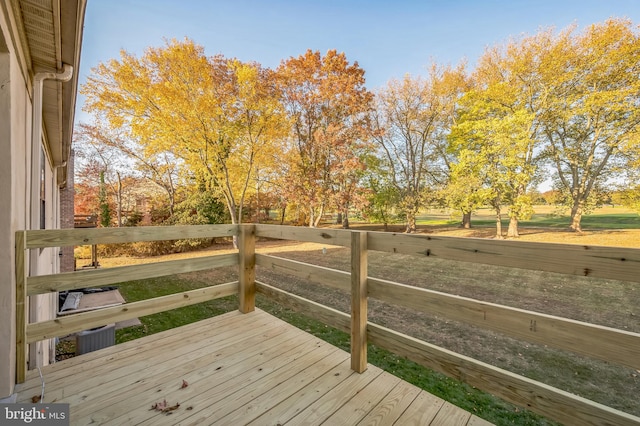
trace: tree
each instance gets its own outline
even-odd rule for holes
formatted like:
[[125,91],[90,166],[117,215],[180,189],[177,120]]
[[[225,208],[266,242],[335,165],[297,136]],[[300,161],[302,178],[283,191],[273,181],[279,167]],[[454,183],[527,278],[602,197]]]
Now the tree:
[[135,187],[140,184],[141,176],[136,172],[134,163],[130,160],[136,160],[136,157],[129,154],[120,136],[102,125],[97,119],[93,125],[89,125],[81,123],[76,130],[75,137],[75,144],[79,148],[77,157],[80,161],[80,169],[84,169],[85,173],[93,171],[96,176],[100,175],[107,190],[106,196],[114,200],[114,210],[116,217],[116,226],[121,227],[127,218],[124,216],[135,209]]
[[559,191],[555,190],[548,190],[539,195],[544,200],[544,204],[549,205],[556,205],[558,202],[560,195]]
[[474,149],[494,173],[484,175],[500,195],[501,202],[509,204],[510,225],[508,235],[517,237],[517,221],[531,214],[530,188],[536,183],[535,173],[540,159],[546,159],[556,169],[555,186],[571,210],[571,229],[580,231],[580,218],[592,206],[596,205],[605,185],[634,154],[640,120],[640,82],[637,78],[640,67],[640,41],[637,30],[627,20],[610,20],[602,24],[592,25],[579,35],[573,26],[556,36],[551,29],[487,50],[474,74],[475,86],[462,100],[464,117],[460,116],[458,130],[475,145]]
[[623,190],[619,192],[619,194],[615,197],[620,199],[620,204],[621,204],[639,213],[640,213],[640,185],[634,185]]
[[629,20],[612,19],[600,24],[593,24],[580,34],[576,34],[574,26],[554,37],[550,32],[545,32],[524,42],[543,42],[548,45],[541,53],[538,71],[542,83],[538,95],[545,98],[544,110],[538,117],[542,128],[542,135],[548,144],[546,153],[556,172],[555,185],[571,203],[571,230],[581,232],[581,217],[598,186],[602,186],[620,171],[624,158],[635,142],[640,123],[640,78],[640,32]]
[[86,149],[90,147],[94,150],[105,151],[107,150],[111,152],[110,156],[117,160],[117,164],[124,164],[120,171],[126,170],[130,175],[134,168],[141,177],[149,180],[164,190],[167,196],[166,205],[171,216],[174,212],[179,174],[183,162],[170,152],[166,151],[156,153],[148,152],[140,141],[120,129],[112,129],[105,125],[103,121],[96,118],[92,124],[80,123],[77,132],[76,143]]
[[486,184],[486,179],[482,172],[480,163],[474,151],[467,149],[462,149],[456,153],[457,157],[455,162],[452,164],[448,183],[443,192],[443,197],[446,204],[451,208],[459,210],[462,214],[461,227],[467,229],[471,228],[471,214],[476,210],[489,202],[491,198],[491,191]]
[[401,81],[393,80],[388,83],[387,87],[378,93],[376,109],[372,116],[373,133],[372,138],[377,144],[381,156],[389,173],[389,180],[394,186],[398,196],[400,209],[405,213],[408,233],[416,231],[416,215],[429,196],[434,194],[437,188],[444,186],[449,172],[448,163],[445,157],[448,133],[453,119],[457,100],[466,85],[466,78],[463,65],[456,68],[447,67],[440,68],[433,64],[428,79],[414,78],[408,75]]
[[225,136],[230,140],[226,161],[221,161],[215,178],[222,186],[222,194],[232,217],[232,223],[241,223],[245,204],[248,196],[254,193],[259,186],[258,178],[259,174],[277,167],[277,152],[282,148],[283,140],[288,130],[288,123],[285,112],[280,102],[273,71],[265,69],[254,63],[248,64],[233,59],[226,64],[233,76],[233,85],[228,88],[223,107]]
[[331,49],[323,56],[318,52],[308,50],[305,54],[282,62],[276,71],[283,101],[292,123],[291,143],[285,156],[287,174],[285,180],[286,195],[288,200],[304,207],[309,227],[317,226],[325,210],[331,207],[338,208],[347,218],[349,207],[357,203],[359,175],[363,166],[362,156],[368,149],[365,139],[366,114],[370,108],[372,95],[365,87],[364,71],[355,63],[350,65],[344,54]]
[[[496,211],[497,238],[502,238],[501,223],[501,214],[503,205],[508,204],[510,221],[507,237],[518,237],[518,220],[530,217],[533,211],[528,189],[535,182],[536,164],[535,148],[536,144],[533,114],[514,106],[520,99],[513,99],[508,104],[504,98],[497,101],[491,95],[492,89],[488,88],[468,92],[462,100],[462,111],[459,122],[452,133],[454,146],[458,145],[458,160],[454,190],[452,195],[458,194],[456,201],[468,211],[487,199]],[[465,173],[471,173],[465,180],[471,183],[469,190],[466,194],[460,194],[459,186]],[[499,83],[497,91],[502,94],[508,92],[503,85]]]
[[396,206],[398,202],[398,198],[395,186],[387,179],[390,175],[387,170],[384,170],[383,162],[375,155],[369,155],[366,159],[367,166],[365,175],[363,176],[364,184],[368,190],[368,201],[363,213],[367,220],[374,223],[383,223],[385,232],[388,228],[388,224],[395,220]]
[[[470,150],[474,155],[461,156],[463,163],[459,166],[472,173],[476,180],[480,177],[490,194],[485,194],[496,211],[497,238],[502,238],[500,218],[503,204],[508,206],[509,222],[508,237],[519,236],[518,224],[520,220],[529,218],[533,212],[531,192],[539,181],[539,168],[543,146],[541,117],[545,114],[548,99],[542,89],[540,69],[543,54],[550,44],[547,32],[538,36],[487,49],[480,59],[472,78],[474,85],[460,101],[458,122],[453,132],[452,149],[458,152]],[[457,200],[463,204],[469,201],[459,195]]]
[[100,182],[99,201],[100,211],[99,222],[102,227],[111,227],[111,211],[107,195],[105,180],[104,175],[104,171],[100,171]]
[[76,146],[74,149],[75,174],[74,179],[74,214],[89,215],[98,217],[100,209],[99,203],[100,181],[100,171],[103,170],[103,165],[90,156],[85,156],[85,153]]
[[[241,223],[244,203],[258,165],[267,167],[286,127],[284,112],[279,102],[270,71],[262,69],[258,64],[245,63],[219,55],[212,58],[205,57],[203,48],[188,40],[181,42],[173,40],[163,47],[147,49],[141,59],[123,51],[120,60],[112,60],[93,69],[82,91],[87,97],[86,110],[101,116],[110,129],[117,130],[131,142],[145,166],[167,165],[176,157],[184,166],[182,177],[218,197],[226,203],[232,223]],[[172,177],[174,172],[164,169],[156,169],[156,176]]]

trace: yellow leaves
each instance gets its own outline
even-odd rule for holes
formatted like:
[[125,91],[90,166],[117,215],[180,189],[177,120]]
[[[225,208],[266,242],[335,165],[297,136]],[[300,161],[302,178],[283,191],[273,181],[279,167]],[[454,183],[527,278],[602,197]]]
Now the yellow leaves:
[[244,63],[218,55],[210,58],[204,56],[204,48],[187,39],[183,41],[169,40],[163,47],[147,49],[141,58],[122,51],[120,60],[112,60],[95,68],[82,91],[88,97],[87,108],[97,116],[102,116],[110,127],[120,129],[139,145],[139,154],[150,160],[164,152],[181,159],[188,170],[186,174],[197,177],[201,182],[213,182],[231,204],[230,211],[241,211],[232,203],[242,199],[252,185],[251,179],[259,160],[262,168],[274,165],[273,153],[277,151],[275,145],[287,130],[285,115],[274,88],[272,75],[257,64]]
[[526,217],[528,200],[522,191],[534,182],[536,168],[535,153],[547,154],[551,164],[556,167],[559,180],[568,192],[575,194],[575,202],[588,197],[580,188],[597,187],[613,169],[606,163],[627,147],[638,132],[640,116],[637,106],[640,102],[640,33],[628,20],[612,19],[578,32],[575,25],[557,33],[550,29],[486,50],[473,75],[473,90],[467,92],[460,102],[461,112],[451,133],[452,147],[459,150],[466,145],[477,153],[477,161],[488,164],[487,175],[495,185],[516,189],[510,196],[511,211],[519,217]]

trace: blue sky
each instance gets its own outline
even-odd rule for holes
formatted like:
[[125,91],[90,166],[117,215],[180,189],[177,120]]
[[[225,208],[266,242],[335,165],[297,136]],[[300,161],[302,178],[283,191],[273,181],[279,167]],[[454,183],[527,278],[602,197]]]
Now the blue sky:
[[[626,17],[640,25],[640,0],[388,0],[309,0],[88,0],[80,72],[80,85],[84,82],[92,67],[118,57],[121,49],[140,56],[146,47],[164,45],[164,39],[188,37],[204,47],[208,55],[220,54],[246,61],[256,61],[267,67],[276,67],[281,60],[300,55],[308,49],[326,52],[329,48],[344,52],[350,62],[357,61],[366,72],[367,87],[377,89],[393,78],[400,78],[406,74],[424,75],[431,61],[455,65],[465,58],[471,68],[486,47],[502,43],[512,36],[535,33],[541,28],[553,27],[562,29],[574,23],[581,27],[613,17]],[[82,110],[83,98],[79,96],[76,121],[88,121]]]

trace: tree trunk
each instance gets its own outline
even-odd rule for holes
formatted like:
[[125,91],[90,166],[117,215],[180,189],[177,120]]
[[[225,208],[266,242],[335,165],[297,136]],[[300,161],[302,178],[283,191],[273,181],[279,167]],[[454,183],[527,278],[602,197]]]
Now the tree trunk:
[[282,207],[281,212],[281,216],[280,225],[283,225],[284,223],[286,212],[286,205]]
[[503,239],[502,231],[501,216],[501,210],[500,208],[496,208],[496,234],[495,238],[498,239]]
[[116,201],[118,204],[118,228],[122,228],[122,179],[120,179],[120,172],[116,172],[116,176],[118,176],[118,187],[116,197]]
[[171,217],[172,215],[173,217],[174,213],[175,196],[173,192],[169,192],[169,213]]
[[507,237],[511,237],[515,238],[519,237],[518,226],[518,221],[517,217],[513,216],[510,219],[509,225],[507,233]]
[[463,212],[461,227],[465,229],[470,229],[471,227],[471,212]]
[[314,228],[318,226],[324,214],[324,206],[323,204],[320,208],[320,210],[315,218],[315,219],[313,222],[313,226],[310,227],[314,227]]
[[[235,224],[234,225],[238,223],[236,215],[237,210],[235,205],[232,204],[228,204],[228,209],[230,213],[232,224]],[[238,237],[237,235],[233,235],[232,240],[234,249],[238,249],[239,248]]]
[[406,214],[407,224],[405,233],[415,233],[416,231],[416,218],[415,213],[411,212],[407,212]]
[[313,228],[314,227],[315,217],[314,212],[315,214],[313,207],[309,208],[309,215],[308,224],[309,228]]
[[583,214],[583,202],[580,198],[574,202],[571,211],[571,221],[570,230],[577,232],[582,232],[581,225],[581,218]]
[[345,229],[349,229],[349,222],[348,213],[346,212],[345,211],[342,215],[343,220],[342,221],[342,228]]

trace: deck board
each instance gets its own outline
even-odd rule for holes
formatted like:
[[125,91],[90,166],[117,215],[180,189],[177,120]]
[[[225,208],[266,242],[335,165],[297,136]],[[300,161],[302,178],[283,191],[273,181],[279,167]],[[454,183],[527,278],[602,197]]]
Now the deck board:
[[[250,314],[230,313],[53,364],[42,369],[45,382],[45,402],[66,402],[71,404],[71,425],[103,424],[124,425],[132,424],[151,425],[231,425],[248,424],[259,425],[360,424],[365,425],[420,424],[486,425],[490,424],[370,364],[362,375],[350,370],[349,354],[258,309]],[[17,386],[18,401],[26,402],[40,393],[41,382],[37,371],[30,371],[25,383]],[[164,400],[171,406],[181,404],[168,415],[150,409],[151,405]],[[183,380],[189,384],[182,389]]]
[[388,425],[393,425],[420,393],[420,389],[404,381],[400,381],[367,415],[359,424],[362,425],[377,425],[381,426]]

